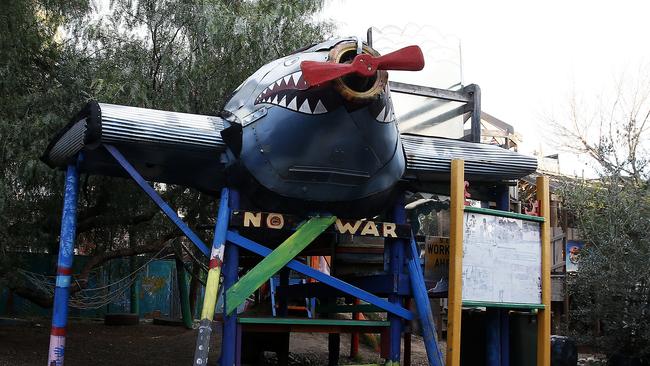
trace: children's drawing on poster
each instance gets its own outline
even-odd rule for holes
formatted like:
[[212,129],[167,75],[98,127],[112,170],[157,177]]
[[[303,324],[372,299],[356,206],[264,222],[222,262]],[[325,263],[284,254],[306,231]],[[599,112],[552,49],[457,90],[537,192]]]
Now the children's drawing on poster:
[[462,289],[462,300],[507,303],[518,303],[537,304],[541,303],[541,247],[540,224],[536,222],[469,212],[465,212],[464,217]]
[[580,252],[584,244],[584,243],[576,241],[567,241],[566,246],[565,254],[566,258],[566,272],[575,272],[578,270],[580,257]]

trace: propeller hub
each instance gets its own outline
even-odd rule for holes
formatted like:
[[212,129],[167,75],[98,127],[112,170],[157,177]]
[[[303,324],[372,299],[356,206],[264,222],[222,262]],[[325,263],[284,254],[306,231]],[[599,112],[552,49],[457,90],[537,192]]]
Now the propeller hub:
[[367,102],[376,99],[381,92],[385,89],[388,81],[388,75],[386,71],[378,70],[372,60],[373,58],[380,55],[375,50],[366,45],[363,46],[361,55],[356,53],[356,44],[352,43],[341,43],[332,49],[329,54],[329,62],[326,64],[338,64],[346,67],[354,65],[356,71],[347,75],[331,80],[330,82],[333,88],[346,100],[353,102]]
[[[381,56],[370,47],[364,46],[363,53],[357,55],[355,43],[347,42],[338,45],[330,51],[330,57],[328,62],[304,61],[300,64],[303,75],[309,87],[318,86],[330,82],[334,82],[335,86],[342,80],[348,79],[354,76],[358,78],[370,79],[376,77],[374,81],[382,79],[381,89],[368,95],[351,95],[353,99],[365,99],[376,96],[387,83],[387,74],[385,70],[420,71],[424,66],[424,59],[421,49],[417,46],[409,46]],[[351,96],[341,93],[347,99]]]

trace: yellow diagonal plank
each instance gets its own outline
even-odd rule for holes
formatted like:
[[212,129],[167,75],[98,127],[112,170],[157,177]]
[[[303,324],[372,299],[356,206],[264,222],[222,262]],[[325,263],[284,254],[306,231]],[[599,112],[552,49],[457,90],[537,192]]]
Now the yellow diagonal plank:
[[331,225],[335,222],[336,218],[334,215],[329,217],[314,217],[310,219],[298,228],[296,232],[293,234],[245,275],[226,292],[226,311],[228,315],[241,304],[257,289],[278,271],[282,268],[306,247],[317,237]]

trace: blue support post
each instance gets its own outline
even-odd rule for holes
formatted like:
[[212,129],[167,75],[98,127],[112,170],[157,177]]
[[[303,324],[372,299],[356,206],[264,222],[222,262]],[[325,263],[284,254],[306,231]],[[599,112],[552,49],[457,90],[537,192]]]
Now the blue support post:
[[486,313],[486,366],[501,366],[501,355],[500,314],[500,310],[496,308],[487,308]]
[[103,145],[106,149],[127,172],[138,185],[165,214],[184,234],[202,253],[208,257],[210,257],[210,251],[204,242],[180,219],[176,213],[158,194],[137,171],[115,147],[111,145]]
[[[388,313],[388,319],[390,323],[389,338],[389,364],[400,364],[401,336],[403,329],[403,320],[397,315]],[[402,275],[402,269],[404,265],[404,255],[405,241],[400,238],[395,240],[390,240],[386,246],[389,255],[388,270],[399,283],[399,279]],[[403,198],[399,198],[395,204],[393,211],[393,223],[402,224],[406,222],[406,214],[404,206]],[[397,306],[401,306],[402,297],[394,293],[388,296],[388,301]]]
[[276,303],[276,286],[275,281],[273,275],[269,280],[269,287],[270,291],[271,303],[272,316],[275,317],[277,316]]
[[79,176],[76,164],[68,164],[65,180],[65,189],[61,228],[59,252],[58,256],[56,285],[54,295],[54,303],[48,360],[48,366],[62,366],[64,362],[64,356],[68,307],[69,293],[71,280],[73,259],[74,255],[74,242],[76,237],[78,188]]
[[412,238],[410,244],[408,255],[408,265],[411,288],[422,330],[422,334],[427,354],[429,365],[434,366],[443,366],[443,361],[442,354],[438,346],[437,336],[430,303],[420,263],[420,259],[419,252],[416,241]]
[[[220,366],[233,366],[236,358],[237,347],[236,343],[237,335],[237,309],[228,315],[226,311],[228,300],[226,294],[228,289],[236,283],[238,277],[239,257],[239,247],[227,241],[225,251],[223,269],[224,319]],[[232,189],[230,192],[230,209],[237,209],[239,205],[239,191]]]
[[501,347],[501,366],[510,366],[510,346],[509,317],[509,309],[499,309],[500,313],[500,325]]
[[[499,309],[500,315],[500,344],[501,366],[510,366],[510,350],[509,313],[509,309]],[[510,211],[510,192],[509,187],[504,185],[501,188],[497,197],[496,208],[499,210]]]

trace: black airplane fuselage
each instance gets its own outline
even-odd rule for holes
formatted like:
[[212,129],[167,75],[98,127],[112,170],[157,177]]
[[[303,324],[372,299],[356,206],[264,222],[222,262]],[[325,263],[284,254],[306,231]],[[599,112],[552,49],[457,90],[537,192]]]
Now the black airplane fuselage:
[[[300,65],[304,61],[349,62],[357,53],[357,43],[352,39],[339,39],[325,42],[269,63],[258,70],[238,87],[222,113],[227,125],[222,134],[228,146],[228,177],[256,206],[269,209],[301,211],[305,212],[324,211],[352,216],[377,214],[389,204],[393,192],[405,169],[405,158],[387,83],[387,71],[377,71],[372,77],[346,76],[318,86],[310,86],[303,77]],[[363,53],[378,55],[372,48],[364,46]]]

